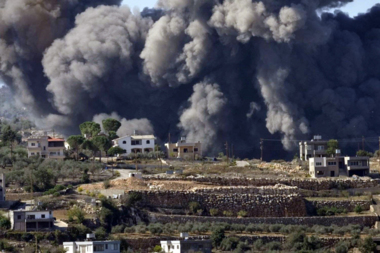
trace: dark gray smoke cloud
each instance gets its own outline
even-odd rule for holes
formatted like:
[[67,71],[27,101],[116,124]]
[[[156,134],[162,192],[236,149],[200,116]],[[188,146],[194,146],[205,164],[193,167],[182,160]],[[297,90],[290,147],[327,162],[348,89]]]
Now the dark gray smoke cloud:
[[296,141],[318,133],[327,138],[350,138],[379,135],[380,111],[380,6],[375,6],[365,14],[352,19],[342,13],[317,15],[321,10],[342,5],[352,1],[316,0],[221,0],[158,0],[160,10],[146,9],[141,13],[132,13],[128,7],[98,5],[117,5],[121,1],[52,1],[0,0],[0,76],[12,89],[17,98],[30,107],[46,126],[58,128],[68,134],[75,133],[78,123],[111,115],[125,121],[125,133],[129,133],[139,126],[146,131],[152,130],[163,142],[169,133],[173,136],[185,135],[193,141],[202,141],[211,154],[222,150],[225,140],[233,144],[237,156],[257,156],[259,138],[281,138],[284,150],[292,150],[296,145]]

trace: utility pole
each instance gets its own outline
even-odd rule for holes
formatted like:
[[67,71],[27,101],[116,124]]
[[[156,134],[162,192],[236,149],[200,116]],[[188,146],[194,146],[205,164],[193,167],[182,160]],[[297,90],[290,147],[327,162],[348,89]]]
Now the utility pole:
[[377,156],[378,156],[379,167],[380,169],[380,136],[379,139],[379,148]]
[[229,164],[229,160],[228,147],[228,143],[227,141],[225,145],[226,149],[226,153],[227,161],[227,166]]
[[231,152],[231,156],[233,160],[234,158],[234,146],[232,143]]
[[365,149],[364,148],[364,144],[365,140],[364,136],[362,136],[362,148],[363,152]]
[[263,161],[263,140],[261,137],[260,142],[261,157],[260,160]]

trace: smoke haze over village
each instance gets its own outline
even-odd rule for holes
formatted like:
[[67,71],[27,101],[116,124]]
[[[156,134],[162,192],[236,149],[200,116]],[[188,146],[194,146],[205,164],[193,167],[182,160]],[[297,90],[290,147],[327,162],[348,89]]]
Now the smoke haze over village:
[[343,5],[352,1],[314,0],[220,0],[161,0],[157,2],[158,9],[146,9],[140,13],[135,13],[126,5],[121,5],[121,0],[0,0],[0,78],[12,91],[17,101],[30,110],[37,125],[70,134],[78,133],[77,124],[89,120],[99,121],[110,116],[123,122],[119,134],[129,134],[136,128],[143,133],[153,132],[164,141],[169,133],[175,137],[186,136],[191,141],[203,141],[210,154],[221,150],[225,141],[234,143],[238,156],[259,155],[258,143],[260,138],[282,139],[283,149],[289,151],[298,145],[296,140],[309,138],[316,133],[328,138],[355,138],[363,136],[378,136],[380,132],[380,5],[373,6],[367,13],[352,18],[342,13],[319,13],[319,11]]

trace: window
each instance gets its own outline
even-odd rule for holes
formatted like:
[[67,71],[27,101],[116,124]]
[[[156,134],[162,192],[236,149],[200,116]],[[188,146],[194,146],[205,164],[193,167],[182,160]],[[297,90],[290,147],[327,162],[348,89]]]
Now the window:
[[318,149],[319,151],[324,150],[324,146],[318,146]]
[[177,245],[177,249],[179,249],[179,245]]
[[322,163],[320,162],[316,162],[316,166],[322,166]]
[[97,252],[104,251],[104,245],[102,244],[96,244],[98,245],[94,245],[94,252]]
[[45,147],[44,145],[43,150],[46,150],[46,146]]
[[140,143],[141,145],[140,140],[133,140],[131,143],[131,145],[140,145]]
[[123,144],[127,144],[127,142],[125,141],[122,142]]
[[45,214],[43,214],[42,213],[41,218],[45,218]]
[[173,152],[178,152],[178,148],[174,148],[176,149],[173,149]]
[[35,146],[35,143],[31,143],[31,146]]
[[20,220],[21,220],[21,215],[17,215],[17,219]]
[[198,152],[198,148],[194,148],[194,152]]
[[147,139],[146,144],[150,144],[150,140],[148,140]]
[[35,155],[34,151],[33,153],[32,151],[31,155]]
[[331,166],[335,166],[336,164],[336,162],[328,162],[328,165]]
[[188,151],[188,149],[186,147],[184,150],[184,153],[187,153]]
[[324,175],[324,172],[322,171],[317,171],[317,173],[315,174],[320,175]]

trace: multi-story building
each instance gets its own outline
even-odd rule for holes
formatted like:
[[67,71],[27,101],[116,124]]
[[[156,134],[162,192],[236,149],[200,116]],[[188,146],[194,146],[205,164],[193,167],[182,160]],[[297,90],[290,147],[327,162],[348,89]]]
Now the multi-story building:
[[300,150],[300,159],[303,161],[307,161],[309,158],[314,157],[326,157],[327,155],[326,150],[327,152],[327,145],[328,141],[326,140],[322,140],[322,136],[318,135],[314,136],[312,140],[304,142],[299,142]]
[[92,241],[92,240],[95,236],[92,234],[88,234],[87,237],[87,241],[81,242],[65,242],[63,243],[63,247],[66,251],[68,253],[92,253],[96,252],[111,253],[120,253],[120,241]]
[[165,146],[167,149],[168,157],[174,158],[191,159],[198,159],[202,157],[202,146],[201,142],[194,142],[196,143],[186,142],[186,137],[182,137],[180,141],[176,143],[166,143]]
[[52,211],[34,211],[18,210],[13,211],[9,211],[9,215],[11,223],[11,230],[30,232],[31,231],[49,231],[53,229],[54,225],[54,219]]
[[168,253],[187,253],[196,252],[211,253],[212,251],[212,244],[211,240],[195,239],[189,239],[186,235],[188,234],[186,233],[181,233],[181,240],[160,241],[161,247],[163,252]]
[[156,139],[154,135],[138,135],[134,134],[136,135],[130,135],[118,138],[113,140],[113,146],[115,147],[117,146],[123,149],[124,149],[126,154],[142,153],[146,153],[153,152],[155,147],[155,141]]
[[63,139],[57,138],[53,138],[49,136],[38,136],[36,137],[32,137],[28,138],[28,147],[27,145],[28,153],[28,157],[35,156],[40,156],[43,158],[55,159],[57,160],[66,158],[65,157],[64,153],[65,147],[65,140]]
[[315,178],[322,177],[336,177],[340,175],[344,175],[350,177],[354,175],[361,176],[368,176],[370,169],[369,157],[360,157],[338,156],[335,157],[317,157],[309,158],[309,172],[311,176]]

